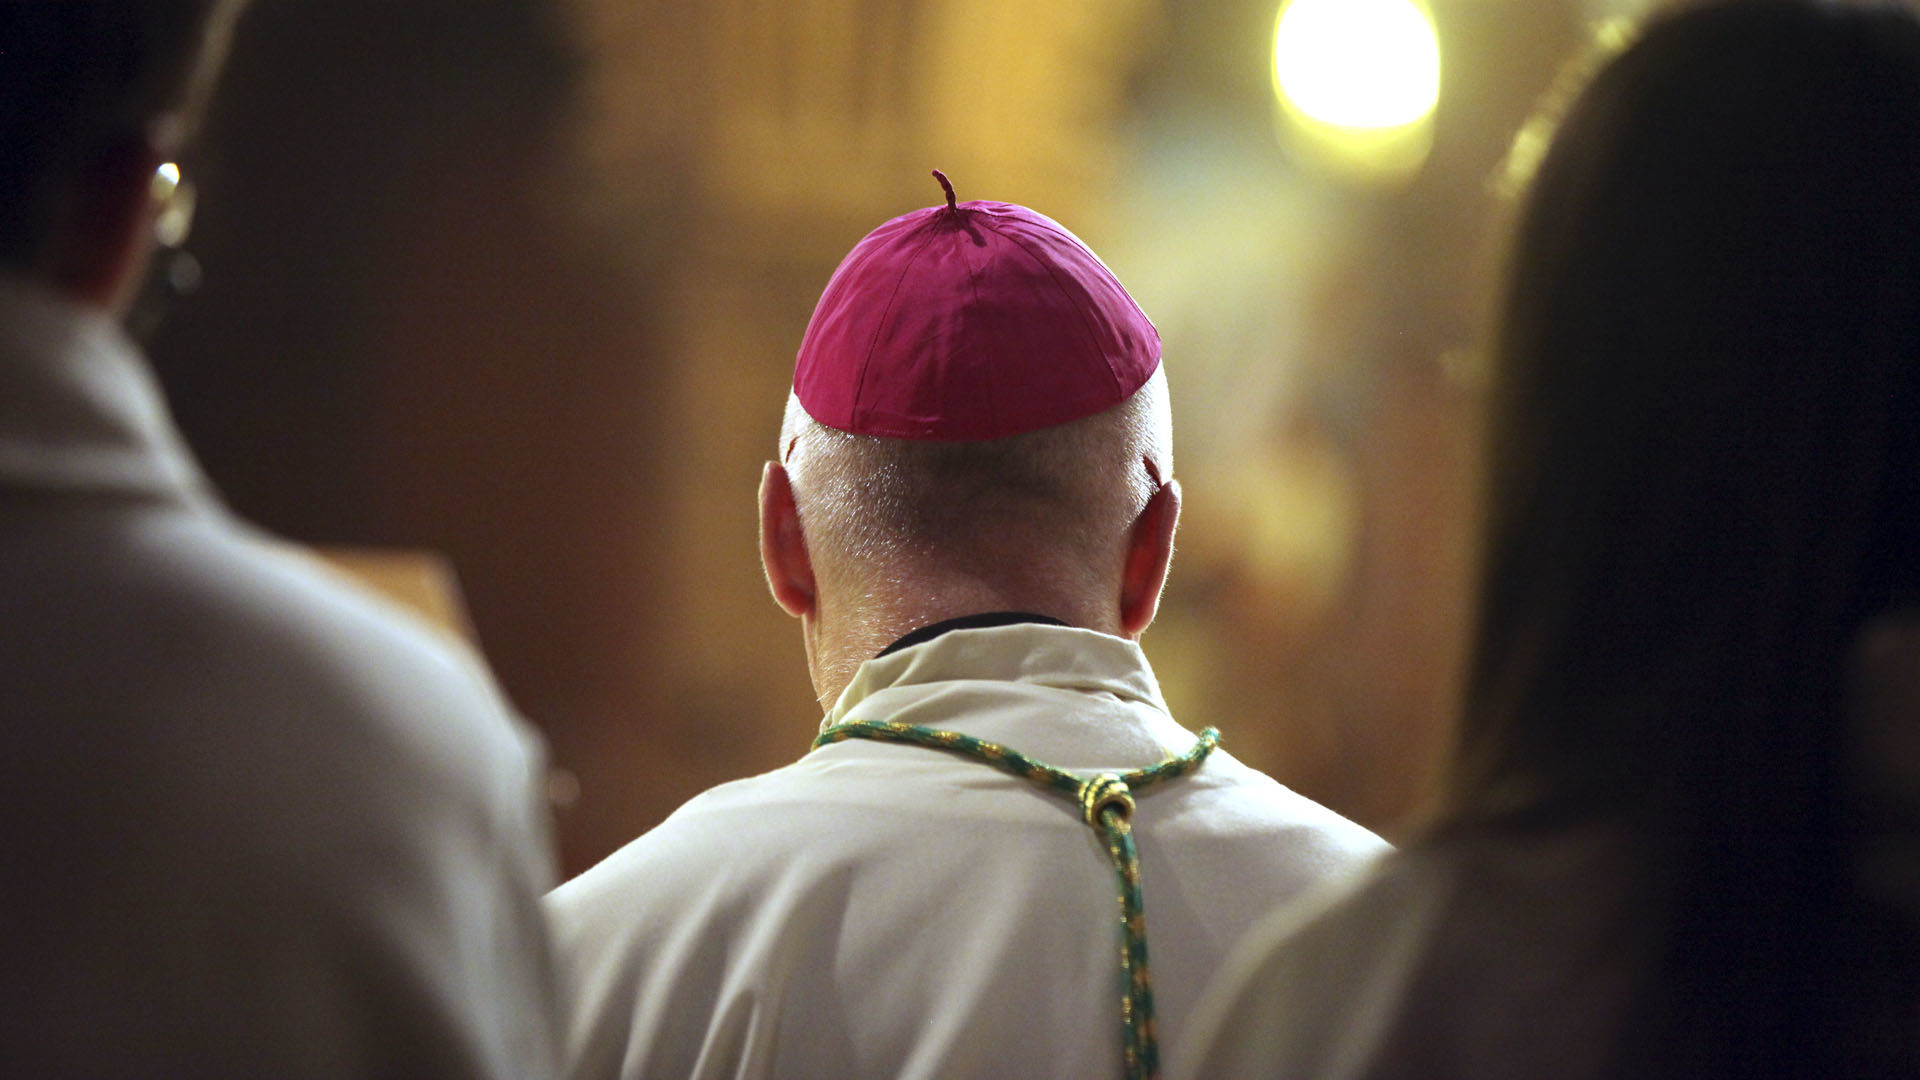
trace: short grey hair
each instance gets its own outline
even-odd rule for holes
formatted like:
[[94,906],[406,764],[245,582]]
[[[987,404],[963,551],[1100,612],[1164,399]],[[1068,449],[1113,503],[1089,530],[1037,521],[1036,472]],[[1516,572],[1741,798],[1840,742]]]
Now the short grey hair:
[[888,573],[904,565],[931,559],[953,568],[992,578],[1008,556],[1099,570],[1110,557],[1117,558],[1125,532],[1172,471],[1171,419],[1163,367],[1129,399],[1091,417],[1024,434],[977,443],[884,438],[848,433],[817,423],[790,394],[780,441],[780,458],[787,466],[812,554],[857,574]]

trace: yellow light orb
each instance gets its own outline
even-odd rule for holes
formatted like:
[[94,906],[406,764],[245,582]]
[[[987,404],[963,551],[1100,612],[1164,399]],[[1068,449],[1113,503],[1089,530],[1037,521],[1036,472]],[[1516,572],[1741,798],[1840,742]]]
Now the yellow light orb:
[[1371,130],[1405,127],[1427,119],[1437,104],[1440,82],[1439,44],[1432,17],[1419,0],[1289,0],[1281,9],[1275,29],[1274,77],[1278,93],[1305,117],[1336,127]]

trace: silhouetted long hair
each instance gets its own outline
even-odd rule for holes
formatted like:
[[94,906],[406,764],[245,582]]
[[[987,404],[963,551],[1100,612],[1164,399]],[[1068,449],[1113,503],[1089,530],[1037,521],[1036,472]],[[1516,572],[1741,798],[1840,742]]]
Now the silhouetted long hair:
[[[1859,628],[1874,615],[1920,603],[1920,22],[1893,6],[1749,0],[1693,6],[1653,25],[1586,88],[1563,119],[1521,212],[1496,347],[1489,484],[1477,634],[1442,828],[1525,828],[1599,819],[1634,823],[1672,903],[1664,983],[1622,1065],[1678,1075],[1842,1075],[1911,1053],[1916,1016],[1874,1016],[1876,989],[1851,975],[1848,958],[1902,945],[1850,896],[1845,859],[1847,826],[1845,665]],[[1879,1050],[1857,1050],[1862,1025]],[[1872,1030],[1897,1021],[1908,1034]]]

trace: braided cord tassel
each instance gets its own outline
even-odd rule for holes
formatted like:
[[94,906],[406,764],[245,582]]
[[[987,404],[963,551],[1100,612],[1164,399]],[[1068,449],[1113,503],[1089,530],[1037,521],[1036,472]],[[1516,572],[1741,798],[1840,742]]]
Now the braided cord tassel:
[[1120,962],[1121,1032],[1125,1073],[1128,1080],[1158,1077],[1159,1067],[1154,1011],[1137,852],[1127,817],[1111,808],[1102,814],[1100,827],[1117,872],[1121,929]]
[[1132,792],[1194,771],[1219,743],[1218,729],[1206,727],[1188,752],[1144,769],[1120,773],[1103,773],[1084,779],[992,742],[950,731],[890,722],[855,722],[837,725],[822,732],[813,742],[813,749],[854,738],[905,743],[962,754],[1077,800],[1083,820],[1101,835],[1117,874],[1121,930],[1120,963],[1121,1033],[1125,1080],[1154,1080],[1160,1074],[1138,855],[1129,822],[1135,806]]

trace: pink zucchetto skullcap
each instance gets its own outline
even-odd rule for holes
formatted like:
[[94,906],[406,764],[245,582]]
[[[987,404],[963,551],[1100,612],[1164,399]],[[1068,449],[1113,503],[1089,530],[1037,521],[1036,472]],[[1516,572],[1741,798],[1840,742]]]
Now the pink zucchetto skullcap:
[[826,426],[857,434],[901,439],[980,441],[1026,433],[1091,416],[1128,399],[1150,378],[1160,363],[1160,341],[1155,327],[1099,258],[1061,225],[1025,207],[989,201],[956,202],[946,177],[935,170],[948,202],[889,220],[860,241],[836,269],[815,309],[797,355],[793,389],[806,413]]

